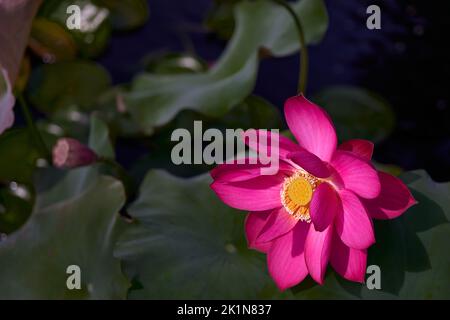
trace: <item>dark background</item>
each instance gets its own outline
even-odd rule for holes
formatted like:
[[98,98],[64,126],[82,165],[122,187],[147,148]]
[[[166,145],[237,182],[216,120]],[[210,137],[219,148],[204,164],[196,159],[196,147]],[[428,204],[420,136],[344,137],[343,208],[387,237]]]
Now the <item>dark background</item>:
[[[406,1],[326,0],[330,21],[329,29],[323,41],[319,45],[310,47],[310,72],[308,96],[329,85],[342,84],[352,84],[365,87],[378,93],[391,103],[397,117],[396,128],[391,136],[376,148],[374,157],[379,162],[399,165],[407,170],[425,168],[436,181],[450,181],[450,105],[448,83],[450,68],[448,37],[450,6],[449,1],[432,1],[414,0]],[[184,52],[193,47],[199,56],[212,63],[220,54],[227,43],[206,31],[203,21],[212,4],[212,0],[149,0],[150,20],[144,27],[131,33],[114,34],[111,44],[99,61],[111,72],[115,83],[129,82],[135,73],[142,69],[142,60],[149,52],[162,51]],[[277,59],[267,59],[262,62],[255,92],[279,107],[283,105],[285,99],[295,94],[298,74],[298,56]],[[381,6],[382,30],[367,30],[366,25],[366,9],[371,3]],[[132,150],[119,146],[119,158],[135,157]]]

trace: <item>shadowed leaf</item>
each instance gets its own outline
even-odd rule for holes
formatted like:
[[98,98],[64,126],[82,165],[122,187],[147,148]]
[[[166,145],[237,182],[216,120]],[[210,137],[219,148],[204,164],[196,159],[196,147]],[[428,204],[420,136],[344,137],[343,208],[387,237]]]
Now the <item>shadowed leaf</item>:
[[[153,133],[154,129],[169,122],[183,109],[191,109],[211,117],[221,117],[251,93],[255,84],[259,59],[258,54],[261,47],[275,56],[279,57],[291,54],[299,49],[297,31],[291,18],[284,8],[268,0],[260,1],[245,1],[237,5],[235,13],[237,24],[236,30],[225,51],[219,60],[209,71],[199,74],[161,75],[145,74],[138,76],[133,82],[131,91],[125,97],[125,101],[133,118],[147,134]],[[293,4],[295,10],[301,17],[304,26],[306,37],[308,43],[316,42],[321,39],[327,27],[327,12],[322,0],[302,0]]]
[[[245,215],[222,204],[209,187],[211,180],[207,174],[187,180],[174,177],[162,171],[150,171],[143,182],[138,200],[129,208],[129,212],[136,222],[124,235],[118,243],[115,254],[124,261],[124,267],[129,278],[138,280],[142,288],[130,291],[129,297],[133,299],[224,299],[231,298],[238,299],[271,298],[281,296],[268,275],[263,255],[247,248],[243,227]],[[282,296],[289,297],[289,292]]]

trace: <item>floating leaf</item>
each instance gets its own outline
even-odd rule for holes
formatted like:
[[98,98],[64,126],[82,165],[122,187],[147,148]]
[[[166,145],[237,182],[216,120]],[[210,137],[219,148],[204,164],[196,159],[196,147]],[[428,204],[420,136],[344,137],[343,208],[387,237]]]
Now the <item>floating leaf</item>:
[[393,111],[387,102],[377,95],[364,89],[348,86],[336,86],[324,90],[317,94],[313,100],[327,110],[336,126],[337,133],[339,137],[343,141],[356,138],[367,139],[375,142],[379,142],[386,138],[391,132],[394,126],[395,119]]
[[103,93],[98,98],[96,109],[96,114],[108,124],[111,131],[111,136],[131,137],[135,138],[143,135],[139,128],[128,113],[128,108],[123,99],[123,95],[125,88],[124,84],[109,88]]
[[[337,276],[340,286],[337,286],[331,272],[329,274],[323,286],[314,286],[300,290],[296,290],[296,298],[327,298],[338,299],[350,295],[355,298],[370,299],[450,299],[450,257],[446,247],[450,240],[450,197],[450,183],[436,183],[423,171],[406,172],[401,177],[411,190],[418,203],[397,219],[391,220],[375,221],[377,243],[369,249],[369,256],[368,265],[376,265],[380,267],[381,273],[381,289],[370,290],[364,285],[349,282]],[[331,283],[327,282],[331,277]]]
[[322,300],[325,299],[342,300],[357,299],[357,297],[343,289],[343,288],[338,280],[339,276],[333,272],[329,272],[326,278],[325,283],[322,287],[318,285],[309,277],[303,281],[309,283],[305,284],[303,283],[298,286],[293,288],[292,290],[294,293],[296,298],[302,300],[313,300],[318,299]]
[[78,61],[64,62],[48,65],[43,65],[37,68],[33,71],[28,90],[31,101],[34,105],[42,111],[48,113],[53,113],[69,107],[76,107],[82,110],[89,110],[93,108],[99,95],[109,87],[111,80],[107,71],[99,65],[92,62],[77,60]]
[[16,181],[14,182],[29,184],[32,180],[32,176],[36,166],[36,162],[39,157],[39,153],[35,147],[34,140],[30,135],[28,130],[24,129],[15,129],[6,132],[0,136],[0,181],[7,182]]
[[[35,140],[26,129],[15,129],[7,131],[0,136],[0,174],[0,233],[4,233],[8,234],[18,229],[28,218],[31,213],[34,202],[34,188],[32,184],[33,175],[40,157],[39,152],[36,148]],[[43,136],[47,139],[47,134]]]
[[146,69],[149,73],[160,74],[169,74],[192,73],[196,73],[205,72],[207,69],[207,64],[203,61],[198,58],[193,56],[189,54],[171,53],[164,53],[166,54],[150,55],[145,59]]
[[[184,109],[191,109],[212,117],[221,117],[251,93],[255,83],[257,72],[259,48],[263,47],[274,56],[285,56],[293,53],[299,48],[297,31],[291,18],[284,8],[268,0],[252,1],[246,1],[239,4],[236,8],[236,14],[237,26],[234,35],[224,53],[217,63],[207,72],[199,74],[163,75],[146,74],[139,76],[134,80],[131,91],[125,96],[125,100],[134,119],[146,133],[151,134],[154,128],[165,124],[175,117],[177,113]],[[303,0],[293,4],[294,10],[300,15],[303,22],[308,43],[315,42],[321,39],[327,27],[327,17],[325,5],[322,0]]]
[[[221,130],[226,136],[226,129],[241,129],[245,130],[253,128],[278,129],[283,126],[281,116],[277,108],[262,98],[254,95],[251,95],[225,115],[219,119],[212,119],[192,110],[184,110],[177,115],[171,122],[152,136],[149,148],[150,153],[139,159],[133,168],[132,173],[137,181],[141,180],[148,170],[154,168],[162,168],[177,176],[187,177],[197,175],[206,172],[212,167],[204,164],[188,165],[174,165],[171,159],[171,154],[172,148],[179,142],[172,142],[169,138],[174,130],[182,128],[188,130],[193,137],[194,135],[194,121],[202,121],[202,132],[212,128]],[[224,141],[229,143],[232,141]]]
[[[116,238],[120,221],[117,213],[125,202],[123,187],[118,181],[108,177],[102,177],[93,180],[89,186],[72,198],[62,198],[58,201],[36,209],[24,227],[0,243],[0,299],[79,299],[83,298],[98,299],[113,299],[124,298],[129,284],[122,274],[119,261],[112,256],[112,247]],[[65,284],[69,276],[65,271],[71,264],[81,267],[81,290],[69,290]],[[74,171],[69,178],[64,179],[48,192],[57,192],[61,188],[71,188],[68,184],[78,181],[72,177],[80,172]],[[38,195],[38,198],[48,196],[44,193]]]
[[15,183],[17,182],[12,182],[4,186],[0,186],[0,234],[9,234],[18,229],[26,222],[32,211],[34,202],[34,191],[26,185]]
[[284,126],[280,113],[276,107],[261,97],[255,95],[251,95],[244,100],[244,101],[234,108],[228,113],[216,121],[218,127],[223,126],[225,128],[257,129],[280,129]]
[[90,125],[90,139],[89,144],[90,148],[96,152],[99,156],[111,159],[115,158],[113,146],[111,145],[108,127],[104,122],[95,116],[92,115]]
[[[22,228],[10,235],[0,243],[0,299],[124,299],[130,284],[121,271],[120,261],[113,257],[113,246],[126,223],[119,218],[118,213],[126,201],[122,184],[113,178],[100,175],[97,166],[68,171],[63,171],[52,169],[43,170],[38,176],[36,205],[30,218]],[[94,128],[91,133],[91,146],[97,153],[110,148],[109,140],[105,139],[106,127],[97,120],[93,119]],[[68,277],[67,268],[72,265],[80,266],[81,272],[81,290],[69,290],[66,284]]]
[[209,187],[211,180],[207,174],[188,180],[176,178],[162,171],[150,171],[142,184],[139,198],[129,209],[129,213],[137,221],[121,238],[115,251],[116,256],[124,260],[124,269],[130,278],[138,281],[142,288],[130,291],[129,297],[140,299],[225,299],[229,298],[240,299],[273,298],[281,295],[268,275],[263,255],[247,248],[243,227],[245,215],[230,208],[220,202]]
[[[397,251],[392,254],[404,255],[404,275],[403,284],[398,291],[398,297],[405,299],[450,299],[450,256],[444,253],[447,249],[447,245],[450,241],[450,197],[450,183],[436,183],[423,171],[413,171],[405,173],[401,177],[407,184],[418,203],[406,212],[398,221],[403,233],[403,237],[397,234],[396,241],[400,241],[404,251],[403,253]],[[387,270],[381,267],[382,276],[401,268],[401,264],[389,265]],[[364,290],[361,296],[370,298],[377,295],[375,291]],[[389,259],[393,256],[386,253],[383,257],[380,252],[380,260],[372,262],[381,264],[381,258]],[[382,281],[382,288],[389,285],[389,280]]]
[[[105,48],[109,41],[111,32],[110,13],[108,9],[97,5],[92,0],[46,0],[41,8],[39,12],[39,16],[57,23],[69,33],[76,43],[81,55],[86,58],[90,58],[98,56]],[[81,15],[80,28],[68,29],[67,22],[71,15],[70,13],[67,13],[67,7],[75,5],[80,8]]]
[[235,24],[235,20],[233,15],[236,4],[243,0],[215,0],[213,7],[209,12],[205,22],[207,28],[217,33],[219,37],[225,39],[229,39],[232,35],[234,30]]
[[44,63],[51,63],[76,59],[77,47],[71,35],[62,27],[57,23],[48,20],[44,18],[36,18],[33,22],[29,42],[30,48],[39,56],[40,56]]

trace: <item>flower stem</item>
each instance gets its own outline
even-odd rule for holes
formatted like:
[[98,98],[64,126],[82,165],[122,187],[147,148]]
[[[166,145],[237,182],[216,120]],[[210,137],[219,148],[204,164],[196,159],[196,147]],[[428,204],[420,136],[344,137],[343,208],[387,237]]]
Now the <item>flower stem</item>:
[[292,17],[293,19],[298,33],[301,53],[300,54],[300,69],[299,74],[298,93],[301,94],[305,93],[307,82],[309,64],[309,60],[308,51],[305,38],[303,27],[300,20],[298,16],[289,3],[285,0],[272,0],[286,9]]
[[51,154],[48,149],[41,135],[34,122],[31,112],[27,103],[25,99],[22,94],[18,94],[17,99],[19,100],[24,117],[27,124],[28,129],[31,135],[35,142],[37,148],[41,156],[45,158],[51,164]]
[[103,157],[98,158],[98,162],[103,163],[106,165],[115,172],[117,178],[123,183],[125,190],[126,195],[129,200],[133,198],[135,194],[134,186],[132,178],[130,177],[125,169],[119,163],[112,159]]

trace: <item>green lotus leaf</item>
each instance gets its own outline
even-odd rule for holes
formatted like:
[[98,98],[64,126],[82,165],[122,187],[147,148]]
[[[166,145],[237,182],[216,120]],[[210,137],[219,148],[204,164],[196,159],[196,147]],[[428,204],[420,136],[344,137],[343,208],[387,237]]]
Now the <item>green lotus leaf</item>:
[[[292,19],[284,8],[268,0],[244,1],[236,6],[235,16],[237,21],[237,27],[224,53],[214,66],[206,72],[198,74],[165,75],[145,74],[139,75],[133,82],[131,91],[125,95],[125,101],[133,118],[147,134],[153,133],[154,129],[169,122],[183,109],[190,109],[212,117],[219,117],[224,115],[232,108],[240,103],[252,92],[256,79],[259,59],[258,54],[261,48],[277,57],[285,56],[294,53],[299,49],[298,36]],[[328,21],[325,5],[322,0],[302,0],[293,4],[293,8],[300,16],[304,26],[307,43],[313,43],[319,41],[326,30]]]
[[338,137],[343,141],[357,138],[370,140],[374,142],[379,142],[387,138],[394,128],[395,120],[395,115],[390,105],[382,98],[376,94],[361,88],[350,86],[335,86],[323,90],[314,96],[313,100],[322,107],[325,108],[332,118],[337,130]]
[[35,141],[27,129],[14,129],[6,132],[0,136],[0,154],[2,155],[0,158],[0,181],[5,182],[14,181],[20,183],[31,183],[32,179],[32,176],[36,166],[36,162],[39,157],[39,153],[35,146]]
[[[63,171],[50,168],[42,169],[38,174],[36,180],[36,199],[32,214],[24,226],[0,240],[0,299],[125,299],[130,284],[122,272],[119,260],[113,257],[113,246],[126,225],[118,213],[125,203],[125,195],[123,185],[113,178],[101,175],[98,166],[94,166],[75,170]],[[107,138],[107,128],[100,120],[93,118],[91,128],[90,147],[102,155],[108,155],[112,149]],[[81,269],[80,283],[82,288],[70,290],[67,284],[71,275],[67,268],[74,265]]]
[[33,70],[28,89],[31,102],[40,110],[48,114],[61,113],[71,108],[75,108],[76,110],[87,111],[94,109],[99,95],[110,87],[111,80],[109,74],[104,68],[97,64],[92,62],[79,60],[57,63],[49,65],[43,65]]
[[[282,127],[283,123],[279,112],[276,107],[257,95],[251,95],[225,115],[219,119],[211,118],[191,110],[184,110],[177,115],[169,124],[159,130],[152,136],[149,148],[150,153],[144,156],[136,162],[132,169],[132,173],[136,181],[140,181],[145,174],[150,169],[164,169],[175,175],[179,176],[188,177],[207,172],[213,168],[207,164],[178,165],[174,165],[171,159],[171,154],[172,148],[179,142],[172,142],[169,138],[174,130],[181,128],[188,130],[193,137],[194,133],[194,121],[201,121],[203,132],[211,128],[219,129],[225,134],[225,129],[252,129],[262,128],[271,129],[278,129]],[[232,141],[224,141],[229,143]]]
[[[59,24],[71,37],[74,41],[81,56],[85,58],[92,58],[98,56],[106,47],[109,42],[112,27],[111,22],[111,15],[110,10],[97,4],[90,0],[46,0],[41,7],[38,14],[41,17]],[[68,28],[68,21],[72,22],[71,15],[75,12],[67,10],[71,6],[77,6],[80,10],[80,23],[79,28]]]
[[57,23],[43,18],[36,18],[33,22],[30,34],[29,47],[46,63],[52,63],[62,61],[66,61],[75,59],[77,52],[77,46],[69,32]]
[[446,252],[446,247],[450,240],[450,183],[437,183],[432,180],[425,171],[419,171],[404,172],[400,177],[409,187],[418,204],[412,207],[399,218],[392,220],[375,221],[376,237],[377,243],[369,249],[368,266],[375,265],[379,267],[381,272],[380,282],[381,288],[369,290],[366,285],[349,282],[330,271],[323,286],[313,285],[306,288],[299,287],[295,289],[296,297],[301,299],[320,298],[340,299],[350,297],[364,299],[450,299],[450,257]]
[[281,295],[268,275],[264,255],[247,248],[243,227],[245,214],[232,209],[220,202],[209,186],[211,179],[207,174],[188,179],[177,178],[163,171],[150,171],[142,184],[139,197],[129,208],[129,213],[136,221],[132,227],[127,230],[119,241],[115,252],[116,256],[123,260],[125,273],[137,284],[136,289],[129,292],[129,299],[246,299],[284,297],[289,296],[289,292]]
[[[6,299],[113,299],[124,298],[129,285],[122,273],[119,261],[112,256],[112,248],[118,232],[121,227],[118,213],[125,200],[123,188],[119,182],[109,177],[99,177],[75,197],[61,199],[57,202],[48,203],[39,198],[46,198],[46,193],[38,194],[38,205],[28,222],[18,231],[10,235],[0,243],[0,299]],[[81,289],[69,290],[66,284],[68,277],[67,270],[72,264],[81,268]],[[47,192],[59,192],[58,188],[68,188],[66,184],[76,182],[80,173],[77,169]],[[41,206],[44,201],[47,205]]]

